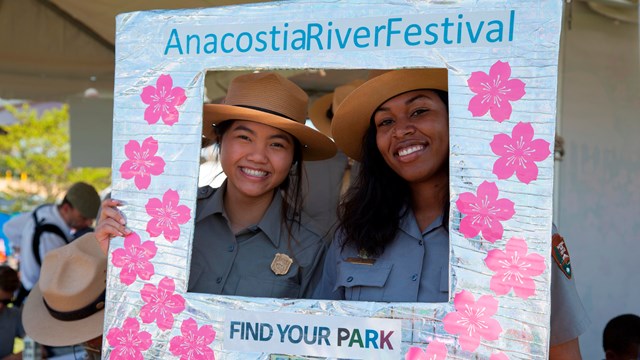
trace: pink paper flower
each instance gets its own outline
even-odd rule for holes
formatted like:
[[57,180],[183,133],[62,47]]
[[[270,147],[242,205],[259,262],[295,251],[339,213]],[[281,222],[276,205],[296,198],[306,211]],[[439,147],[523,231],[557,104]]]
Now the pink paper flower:
[[139,332],[140,326],[138,322],[135,318],[127,318],[124,322],[122,328],[111,328],[106,337],[109,344],[113,349],[110,354],[109,359],[114,360],[125,360],[144,359],[142,352],[150,348],[152,344],[151,334],[145,331]]
[[112,252],[111,261],[114,266],[122,269],[120,273],[120,279],[123,284],[130,285],[139,277],[144,280],[149,280],[154,273],[154,266],[149,260],[156,256],[157,248],[153,241],[147,241],[141,244],[141,240],[138,234],[132,233],[124,238],[124,248],[118,248]]
[[180,233],[180,229],[179,225],[185,223],[191,218],[190,213],[190,208],[184,205],[178,205],[180,198],[178,192],[170,189],[165,192],[162,200],[155,198],[150,199],[146,205],[146,211],[152,218],[147,224],[146,230],[152,237],[156,237],[163,233],[166,240],[172,242],[179,239]]
[[509,360],[509,358],[504,353],[500,352],[501,353],[495,353],[490,356],[490,360]]
[[185,309],[185,301],[183,297],[175,293],[175,285],[173,280],[167,277],[165,277],[159,281],[158,288],[151,284],[145,284],[141,292],[141,297],[146,304],[140,309],[140,317],[144,323],[150,323],[157,321],[158,328],[162,330],[167,330],[172,328],[174,321],[174,314],[178,314]]
[[216,333],[213,329],[211,325],[205,325],[198,329],[196,321],[190,318],[184,321],[181,326],[182,336],[176,336],[170,340],[170,352],[176,356],[180,356],[180,360],[202,360],[215,359],[214,351],[208,346],[214,341]]
[[124,161],[120,168],[121,176],[125,179],[130,179],[135,177],[135,184],[138,189],[146,189],[150,186],[151,175],[157,176],[164,172],[165,162],[161,157],[155,155],[158,150],[158,142],[152,137],[148,137],[143,141],[142,146],[135,140],[129,141],[125,146],[125,154],[129,160]]
[[444,329],[449,333],[459,335],[459,343],[462,349],[466,351],[475,351],[479,345],[481,338],[492,341],[497,339],[502,330],[501,326],[496,320],[491,317],[495,314],[498,308],[498,301],[491,296],[487,295],[481,296],[476,303],[474,297],[469,291],[464,290],[455,295],[454,302],[455,312],[448,313],[443,320]]
[[497,175],[499,179],[507,179],[512,176],[515,172],[518,179],[522,182],[528,184],[532,181],[537,179],[538,175],[538,168],[535,162],[541,161],[547,158],[550,154],[550,143],[541,139],[537,139],[533,140],[534,132],[533,127],[528,123],[519,122],[513,129],[511,138],[508,134],[499,134],[495,135],[493,140],[490,144],[492,151],[500,157],[494,164],[493,169],[493,173]]
[[156,83],[156,87],[152,86],[146,86],[140,95],[143,103],[150,105],[145,109],[144,118],[149,124],[155,124],[161,117],[165,124],[172,125],[179,120],[179,113],[176,107],[184,103],[186,99],[184,88],[178,87],[173,87],[173,81],[171,75],[160,75]]
[[511,73],[511,68],[508,62],[497,61],[491,68],[489,74],[479,71],[473,72],[467,82],[471,91],[477,94],[470,100],[468,108],[474,117],[484,116],[489,110],[493,119],[499,122],[509,119],[512,112],[512,107],[509,101],[516,101],[523,97],[525,84],[521,80],[515,79],[509,80]]
[[426,351],[420,348],[416,347],[411,347],[405,356],[405,360],[445,360],[448,353],[446,346],[442,343],[434,340],[427,346]]
[[541,255],[534,253],[528,254],[528,247],[524,239],[517,238],[513,237],[506,243],[505,252],[495,249],[488,251],[485,261],[487,267],[497,273],[491,277],[490,288],[498,295],[506,295],[513,287],[516,296],[525,299],[535,294],[535,283],[532,277],[542,274],[545,269],[545,263],[544,259]]
[[515,213],[514,204],[511,200],[505,199],[498,199],[498,189],[495,183],[485,181],[477,188],[477,196],[470,192],[462,193],[456,202],[456,205],[461,213],[467,215],[460,221],[460,232],[467,238],[472,238],[476,236],[481,232],[484,239],[493,243],[497,240],[502,238],[503,232],[503,227],[500,221],[505,221],[511,218]]

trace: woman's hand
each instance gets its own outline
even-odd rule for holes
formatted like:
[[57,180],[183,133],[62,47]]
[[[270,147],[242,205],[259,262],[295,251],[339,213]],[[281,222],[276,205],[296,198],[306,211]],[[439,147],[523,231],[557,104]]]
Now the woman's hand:
[[132,232],[126,226],[126,221],[124,217],[117,207],[123,205],[123,202],[115,199],[106,199],[101,203],[100,213],[95,231],[94,233],[100,247],[104,254],[107,255],[111,238],[118,236],[127,236]]

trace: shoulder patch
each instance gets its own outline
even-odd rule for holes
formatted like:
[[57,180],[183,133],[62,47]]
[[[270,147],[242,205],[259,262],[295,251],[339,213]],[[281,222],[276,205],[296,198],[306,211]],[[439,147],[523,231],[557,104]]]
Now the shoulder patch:
[[199,200],[207,198],[214,194],[216,189],[209,186],[199,187],[197,194],[197,199]]
[[560,269],[568,279],[572,279],[571,265],[569,253],[564,239],[561,235],[557,234],[553,234],[552,239],[552,251],[553,259]]

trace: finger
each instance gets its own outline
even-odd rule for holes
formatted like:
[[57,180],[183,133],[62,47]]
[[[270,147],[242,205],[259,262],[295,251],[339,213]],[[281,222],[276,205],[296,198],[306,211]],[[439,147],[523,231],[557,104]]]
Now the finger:
[[120,236],[124,236],[130,233],[126,227],[117,222],[112,219],[108,219],[103,222],[95,229],[96,237],[100,238],[100,239],[108,237]]
[[126,220],[122,212],[115,207],[103,207],[99,222],[99,223],[105,221],[109,219],[112,219],[117,222],[123,225],[126,225]]

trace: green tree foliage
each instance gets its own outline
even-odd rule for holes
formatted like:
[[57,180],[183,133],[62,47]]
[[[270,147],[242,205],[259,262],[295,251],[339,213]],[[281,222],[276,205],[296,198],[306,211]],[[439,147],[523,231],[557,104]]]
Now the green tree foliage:
[[4,193],[0,197],[8,198],[13,208],[3,210],[18,211],[27,210],[38,203],[55,201],[73,182],[84,181],[93,185],[100,191],[110,184],[110,168],[70,168],[69,116],[68,106],[64,105],[60,108],[45,111],[39,118],[36,111],[25,105],[20,108],[9,106],[5,107],[19,121],[13,125],[3,126],[8,134],[0,135],[0,169],[11,171],[16,179],[21,173],[27,174],[27,181],[16,182]]

